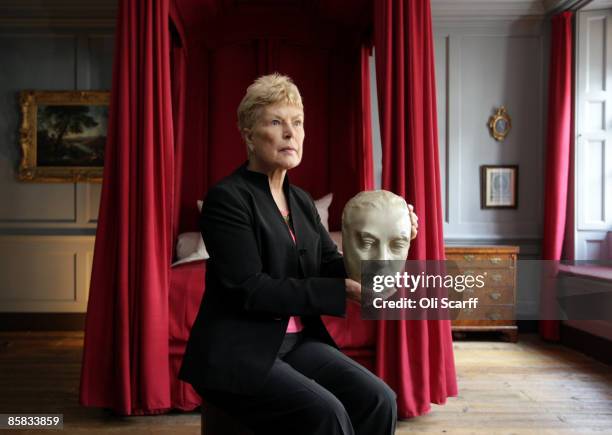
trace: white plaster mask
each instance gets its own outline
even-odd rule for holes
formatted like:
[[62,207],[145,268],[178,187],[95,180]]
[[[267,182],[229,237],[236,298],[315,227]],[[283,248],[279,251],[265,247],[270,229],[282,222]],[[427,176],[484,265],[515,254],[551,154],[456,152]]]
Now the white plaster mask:
[[387,272],[398,272],[403,270],[403,263],[407,258],[410,245],[411,229],[410,213],[406,201],[401,197],[390,192],[382,190],[360,192],[346,204],[342,218],[342,238],[344,261],[348,276],[355,281],[361,282],[361,260],[397,260],[397,263],[392,263],[398,270],[391,270]]

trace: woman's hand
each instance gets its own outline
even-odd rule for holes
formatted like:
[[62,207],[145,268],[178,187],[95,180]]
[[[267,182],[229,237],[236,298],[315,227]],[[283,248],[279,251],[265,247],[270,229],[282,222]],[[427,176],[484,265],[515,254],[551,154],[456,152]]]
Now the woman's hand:
[[361,292],[361,284],[351,279],[345,279],[346,294],[348,299],[357,303],[361,304],[362,293]]
[[408,205],[410,218],[411,226],[411,240],[415,239],[417,235],[418,231],[418,216],[414,213],[414,209],[413,205],[409,204]]

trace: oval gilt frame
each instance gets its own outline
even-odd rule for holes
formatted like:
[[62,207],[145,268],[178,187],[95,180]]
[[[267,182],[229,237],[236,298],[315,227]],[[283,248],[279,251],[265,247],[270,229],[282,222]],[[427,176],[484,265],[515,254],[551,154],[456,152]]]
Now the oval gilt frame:
[[511,119],[506,110],[504,106],[497,109],[495,114],[490,117],[488,125],[491,133],[495,140],[500,141],[500,142],[504,140],[510,131],[512,126]]

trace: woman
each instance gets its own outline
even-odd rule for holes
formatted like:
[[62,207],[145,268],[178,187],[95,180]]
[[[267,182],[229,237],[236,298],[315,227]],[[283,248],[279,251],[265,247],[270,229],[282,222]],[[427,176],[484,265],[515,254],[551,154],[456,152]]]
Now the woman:
[[192,384],[204,400],[221,408],[258,434],[281,434],[328,435],[341,434],[388,435],[394,433],[396,421],[396,395],[386,384],[366,369],[340,352],[320,319],[320,315],[344,316],[346,299],[359,303],[361,299],[361,287],[357,282],[347,279],[342,258],[321,222],[311,197],[304,191],[288,183],[287,171],[297,166],[302,158],[304,135],[304,113],[299,91],[288,77],[275,74],[261,77],[250,86],[238,109],[239,128],[247,147],[249,161],[211,189],[205,200],[200,219],[201,232],[210,255],[207,266],[206,291],[189,339],[180,374],[181,379]]

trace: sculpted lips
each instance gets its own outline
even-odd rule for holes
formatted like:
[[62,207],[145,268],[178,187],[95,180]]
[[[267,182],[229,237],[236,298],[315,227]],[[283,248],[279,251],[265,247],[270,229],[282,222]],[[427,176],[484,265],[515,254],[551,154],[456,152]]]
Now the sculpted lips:
[[297,153],[297,150],[291,147],[285,147],[280,149],[280,152],[293,152]]

